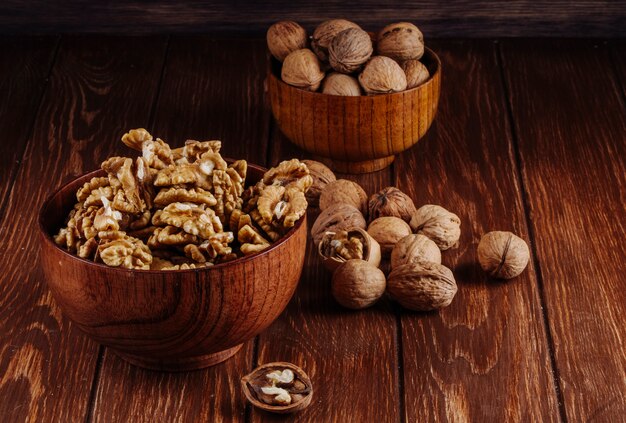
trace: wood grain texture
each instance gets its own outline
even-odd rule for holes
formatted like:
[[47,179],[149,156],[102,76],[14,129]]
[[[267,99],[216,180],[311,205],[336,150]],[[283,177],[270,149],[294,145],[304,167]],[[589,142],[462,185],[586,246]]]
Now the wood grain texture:
[[419,313],[403,312],[401,317],[406,421],[560,421],[535,271],[531,264],[520,277],[508,282],[491,281],[478,265],[476,248],[482,234],[492,230],[510,230],[529,241],[513,151],[504,94],[501,87],[493,42],[441,42],[430,45],[440,56],[446,77],[442,86],[440,109],[431,132],[413,149],[398,157],[394,168],[397,185],[414,199],[417,207],[426,204],[439,204],[457,214],[462,221],[460,247],[442,252],[442,263],[453,270],[459,289],[451,305],[437,313]]
[[431,0],[418,2],[363,0],[357,6],[338,0],[325,0],[316,2],[275,0],[262,2],[215,0],[187,0],[175,2],[139,0],[108,2],[91,2],[84,0],[73,0],[61,2],[49,2],[6,0],[0,6],[0,27],[3,32],[135,32],[190,32],[227,31],[232,33],[263,34],[273,22],[285,19],[297,20],[311,28],[322,20],[346,16],[373,30],[381,24],[401,20],[416,21],[429,37],[575,36],[626,36],[626,6],[623,0],[612,1],[608,0],[546,1],[516,0],[504,3],[492,0],[446,2],[441,0]]
[[98,346],[76,330],[64,317],[45,286],[39,264],[39,247],[36,235],[36,212],[50,190],[77,173],[97,167],[101,159],[120,150],[120,129],[128,127],[131,121],[147,120],[149,111],[145,106],[145,99],[154,97],[164,49],[164,38],[137,38],[127,39],[103,37],[73,38],[62,39],[60,50],[28,144],[8,203],[5,221],[0,236],[0,263],[4,270],[0,278],[0,332],[3,340],[0,352],[0,413],[3,421],[82,421],[86,417],[91,387],[98,354]]
[[[174,145],[180,145],[188,138],[205,139],[222,138],[224,155],[237,158],[242,157],[265,166],[270,114],[263,100],[263,83],[267,57],[264,45],[259,40],[217,40],[199,36],[187,36],[172,38],[151,131]],[[242,422],[245,418],[246,403],[239,386],[239,379],[252,370],[254,342],[250,341],[233,357],[221,365],[190,373],[156,375],[128,364],[110,352],[105,353],[92,419],[101,422],[120,421],[150,422],[156,419],[187,421]]]
[[614,80],[606,47],[591,42],[543,41],[539,43],[534,41],[508,41],[502,45],[503,64],[508,85],[524,183],[532,225],[536,255],[542,281],[550,328],[554,342],[556,363],[568,421],[613,422],[623,420],[626,409],[626,325],[626,292],[623,288],[623,276],[626,271],[624,235],[626,231],[626,112],[618,84]]
[[0,39],[0,117],[0,131],[5,141],[0,143],[0,207],[0,219],[5,206],[7,196],[13,184],[15,175],[25,147],[39,105],[56,49],[58,39],[54,37],[6,37]]
[[611,57],[614,68],[618,82],[619,88],[620,86],[624,102],[626,102],[626,41],[622,40],[616,40],[609,43]]

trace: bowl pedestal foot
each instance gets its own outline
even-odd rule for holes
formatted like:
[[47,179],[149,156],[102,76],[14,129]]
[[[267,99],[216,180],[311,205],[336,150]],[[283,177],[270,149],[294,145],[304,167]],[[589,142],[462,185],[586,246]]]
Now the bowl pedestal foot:
[[113,352],[129,363],[136,366],[153,370],[177,372],[175,371],[183,371],[196,370],[212,366],[223,362],[231,357],[239,351],[243,344],[239,344],[229,349],[211,354],[182,358],[159,358],[128,354],[113,350]]
[[395,157],[394,155],[377,159],[361,161],[343,161],[331,159],[323,157],[315,157],[315,160],[322,162],[335,172],[339,173],[354,174],[359,174],[375,172],[385,169],[394,161]]

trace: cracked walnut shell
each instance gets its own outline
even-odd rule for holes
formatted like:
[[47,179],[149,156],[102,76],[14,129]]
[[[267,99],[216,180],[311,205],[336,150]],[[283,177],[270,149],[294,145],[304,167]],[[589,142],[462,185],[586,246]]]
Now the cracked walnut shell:
[[374,304],[383,294],[385,290],[386,284],[384,273],[374,265],[363,260],[356,259],[352,259],[344,263],[333,273],[331,290],[334,297],[338,303],[347,308],[354,309],[361,309],[366,308]]
[[350,28],[344,30],[336,35],[333,39],[328,49],[330,64],[334,70],[342,73],[349,74],[357,71],[361,69],[371,56],[373,52],[372,40],[367,32],[359,28]]
[[367,212],[367,195],[363,188],[358,183],[344,179],[339,179],[328,184],[322,192],[319,201],[319,209],[324,210],[332,205],[341,203],[348,204],[355,207],[365,215]]
[[408,223],[411,219],[412,215],[416,210],[413,200],[407,195],[397,188],[393,187],[387,187],[377,193],[370,196],[368,203],[368,217],[371,220],[384,216],[393,216],[401,218]]
[[306,90],[313,91],[317,91],[325,75],[321,69],[319,60],[315,54],[309,49],[300,49],[290,53],[284,60],[281,72],[281,77],[284,82],[290,85]]
[[422,261],[441,263],[441,251],[434,242],[424,235],[416,234],[411,234],[401,239],[394,247],[391,254],[391,267],[395,268],[401,265],[409,263],[414,263]]
[[424,45],[423,36],[420,30],[413,24],[406,22],[401,22],[388,25],[381,30],[377,37],[377,53],[390,58],[399,62],[414,59],[420,59],[424,52]]
[[479,262],[484,271],[493,277],[503,279],[511,279],[521,274],[528,264],[530,257],[530,252],[527,243],[521,238],[510,232],[502,231],[493,231],[484,235],[481,239],[477,250]]
[[306,48],[307,42],[307,37],[306,30],[296,22],[292,21],[281,21],[272,25],[268,30],[266,36],[268,49],[273,56],[278,60],[282,62],[287,56],[287,55],[293,51]]
[[363,229],[359,228],[350,228],[348,229],[335,232],[329,231],[324,234],[318,248],[318,252],[323,264],[329,271],[333,272],[342,264],[351,259],[361,259],[368,262],[376,267],[380,266],[381,256],[380,244]]
[[404,91],[407,87],[407,81],[406,76],[400,65],[390,58],[383,56],[374,56],[367,64],[359,76],[359,81],[366,93],[371,95],[378,94],[383,94]]
[[398,217],[390,216],[383,216],[372,221],[367,228],[367,232],[380,244],[382,253],[384,257],[388,257],[391,253],[396,243],[405,237],[411,234],[411,228],[407,223]]
[[358,228],[365,229],[367,225],[363,216],[359,210],[349,204],[337,203],[327,208],[320,213],[313,225],[310,232],[316,247],[318,246],[323,237],[326,232],[334,232],[351,228]]
[[429,311],[449,306],[457,291],[457,285],[451,270],[441,264],[430,262],[419,262],[400,265],[392,270],[388,277],[387,290],[391,297],[407,309],[419,311]]
[[321,61],[326,62],[328,61],[328,49],[332,41],[336,35],[345,30],[351,28],[360,28],[358,25],[350,21],[342,19],[334,19],[332,20],[328,20],[317,26],[312,36],[311,47]]
[[456,247],[460,238],[460,218],[439,205],[424,205],[417,210],[413,215],[410,222],[410,226],[415,233],[422,234],[434,241],[441,250],[445,250],[451,248]]

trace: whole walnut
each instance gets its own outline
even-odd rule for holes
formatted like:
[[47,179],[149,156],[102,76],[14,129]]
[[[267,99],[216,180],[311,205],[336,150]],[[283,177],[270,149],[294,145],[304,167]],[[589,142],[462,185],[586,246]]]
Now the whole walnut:
[[268,48],[273,56],[278,60],[283,62],[287,55],[293,51],[306,48],[307,44],[307,37],[306,30],[301,26],[295,22],[291,21],[281,21],[272,25],[268,30],[266,36]]
[[399,218],[390,216],[384,216],[373,220],[368,226],[367,231],[380,245],[383,256],[389,256],[397,242],[403,238],[411,234],[411,228],[405,221]]
[[400,265],[393,269],[389,275],[387,286],[387,291],[391,297],[407,309],[419,311],[429,311],[449,306],[457,291],[457,285],[451,270],[440,264],[432,262],[419,262]]
[[408,60],[402,63],[402,68],[405,73],[407,81],[407,90],[418,86],[422,84],[428,80],[430,76],[429,72],[426,66],[418,60]]
[[397,188],[393,187],[387,187],[369,197],[368,205],[368,217],[371,220],[384,216],[393,216],[401,218],[408,223],[411,219],[412,215],[416,210],[413,200],[407,195]]
[[483,270],[493,277],[504,279],[511,279],[521,274],[528,264],[530,256],[530,252],[527,243],[522,239],[511,232],[499,231],[493,231],[483,235],[478,246],[478,259]]
[[311,46],[313,50],[321,61],[328,62],[328,47],[335,36],[339,33],[350,28],[360,28],[357,24],[343,19],[335,19],[331,20],[328,20],[320,24],[315,30],[312,37]]
[[286,57],[283,63],[281,74],[282,80],[288,84],[307,90],[316,91],[319,87],[321,82],[325,75],[320,67],[320,63],[316,55],[310,49],[301,49],[292,52]]
[[361,85],[367,94],[381,94],[395,92],[400,92],[405,90],[407,86],[407,81],[406,76],[400,65],[390,58],[382,56],[376,56],[371,58],[358,78]]
[[424,50],[424,44],[422,32],[415,25],[406,22],[401,22],[388,25],[381,30],[377,37],[377,54],[389,57],[399,62],[414,59],[419,59],[423,56]]
[[344,179],[339,179],[329,183],[322,192],[319,199],[319,208],[323,210],[334,204],[343,203],[351,205],[357,208],[365,215],[367,212],[367,194],[358,183]]
[[321,194],[322,190],[324,190],[328,184],[336,180],[335,174],[325,165],[319,162],[311,160],[304,160],[301,162],[305,163],[313,180],[312,184],[305,194],[307,200],[310,206],[314,207],[318,207],[319,203],[319,198]]
[[350,28],[341,32],[334,37],[329,48],[329,59],[331,67],[339,72],[349,74],[357,71],[361,69],[371,56],[373,52],[373,47],[371,39],[367,32],[359,28]]
[[365,229],[367,226],[365,219],[359,210],[348,204],[342,203],[338,203],[330,206],[321,212],[315,221],[311,229],[311,235],[317,248],[325,233],[329,231],[336,232],[353,228],[358,228]]
[[356,309],[362,309],[373,305],[383,294],[385,290],[386,284],[384,273],[379,269],[373,265],[363,260],[355,259],[351,259],[344,263],[333,273],[331,289],[334,297],[338,303],[347,308]]
[[357,79],[351,76],[337,72],[333,72],[326,76],[322,84],[322,93],[331,95],[346,96],[361,96],[361,88]]
[[424,235],[416,234],[411,234],[398,241],[394,247],[391,254],[391,267],[394,268],[407,263],[414,263],[422,261],[441,263],[441,251],[434,242]]
[[410,226],[415,233],[422,234],[434,241],[441,250],[445,250],[457,246],[461,234],[460,227],[461,222],[458,216],[437,205],[424,205],[417,210],[413,215],[410,222]]

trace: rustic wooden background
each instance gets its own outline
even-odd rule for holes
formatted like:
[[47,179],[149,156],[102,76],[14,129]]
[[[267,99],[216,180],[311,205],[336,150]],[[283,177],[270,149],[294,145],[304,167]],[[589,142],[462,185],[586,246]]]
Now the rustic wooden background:
[[106,33],[219,32],[233,34],[260,35],[274,22],[283,19],[293,19],[310,28],[324,19],[343,17],[351,19],[372,30],[382,23],[404,19],[417,23],[429,37],[510,37],[514,36],[585,37],[626,37],[626,0],[594,0],[556,1],[516,0],[506,2],[494,0],[466,0],[448,1],[442,0],[414,1],[392,0],[384,2],[377,0],[364,0],[357,2],[347,2],[340,0],[305,1],[301,0],[231,1],[182,0],[178,1],[160,0],[95,1],[85,0],[51,1],[33,0],[5,0],[0,3],[0,33],[18,32],[25,33],[91,32]]

